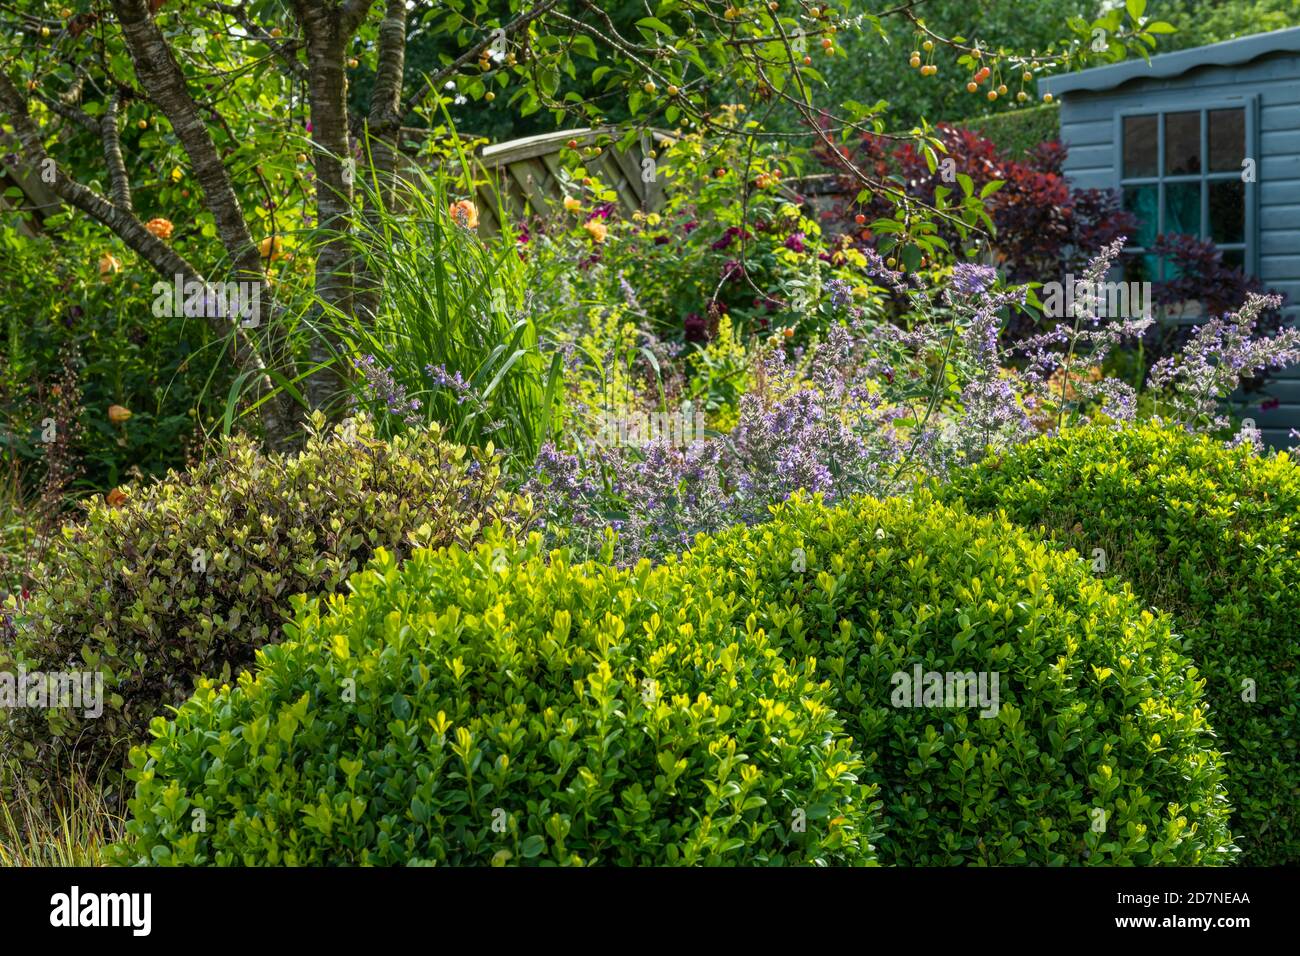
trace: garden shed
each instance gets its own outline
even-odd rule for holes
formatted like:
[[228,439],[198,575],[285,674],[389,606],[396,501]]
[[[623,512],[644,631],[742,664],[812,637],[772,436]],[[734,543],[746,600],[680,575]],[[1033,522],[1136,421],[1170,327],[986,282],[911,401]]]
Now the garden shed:
[[[1215,241],[1228,263],[1238,264],[1269,288],[1286,294],[1288,322],[1300,317],[1300,28],[1292,28],[1049,78],[1040,82],[1041,90],[1061,100],[1060,137],[1069,150],[1065,173],[1076,188],[1118,188],[1140,224],[1138,235],[1130,237],[1129,251],[1141,253],[1161,234],[1184,233]],[[1286,447],[1290,428],[1300,428],[1300,367],[1281,372],[1262,403],[1258,393],[1240,413],[1254,419],[1269,444]],[[1138,255],[1128,268],[1130,280],[1156,280],[1168,265],[1152,255]]]

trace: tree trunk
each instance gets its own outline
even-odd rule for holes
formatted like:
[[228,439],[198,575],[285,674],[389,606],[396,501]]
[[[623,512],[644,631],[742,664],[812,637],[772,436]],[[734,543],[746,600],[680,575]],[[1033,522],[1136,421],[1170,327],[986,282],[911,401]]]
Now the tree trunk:
[[[404,0],[388,0],[384,19],[379,30],[376,75],[366,127],[367,143],[372,166],[371,188],[377,193],[366,207],[367,239],[373,238],[379,227],[379,204],[389,206],[392,200],[399,153],[396,139],[400,132],[402,117],[402,95],[406,46],[407,8]],[[355,307],[357,316],[368,321],[374,319],[379,306],[382,278],[364,261],[357,265]]]
[[315,288],[324,308],[313,311],[317,320],[323,327],[310,344],[309,359],[313,367],[335,360],[334,366],[311,373],[304,386],[311,408],[325,407],[343,394],[345,370],[337,364],[337,337],[326,330],[340,318],[353,315],[352,252],[348,237],[349,221],[354,209],[353,192],[356,164],[348,129],[346,47],[351,35],[348,14],[340,4],[295,0],[296,15],[304,30],[309,79],[308,88],[312,129],[318,226],[326,233],[317,250]]

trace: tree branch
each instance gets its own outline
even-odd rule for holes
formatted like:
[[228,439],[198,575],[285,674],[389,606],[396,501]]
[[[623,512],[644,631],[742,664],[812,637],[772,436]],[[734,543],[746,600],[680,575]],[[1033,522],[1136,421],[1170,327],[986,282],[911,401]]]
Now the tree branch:
[[188,88],[184,75],[167,41],[152,18],[147,0],[112,0],[139,80],[149,98],[166,116],[188,156],[196,179],[203,191],[207,208],[212,212],[220,239],[232,261],[236,274],[246,278],[263,275],[262,263],[228,173]]
[[97,135],[101,133],[100,127],[89,114],[79,107],[64,102],[59,98],[48,96],[38,91],[34,94],[49,110],[64,119],[74,123],[91,133]]
[[211,8],[232,17],[245,31],[249,38],[265,44],[295,77],[306,80],[307,74],[306,68],[297,55],[302,45],[298,39],[278,39],[272,36],[260,25],[254,22],[244,7],[239,4],[212,3]]
[[[408,97],[402,109],[403,116],[410,112],[433,90],[438,88],[448,79],[466,65],[478,59],[481,53],[488,48],[492,41],[492,35],[490,35],[468,49],[447,66],[430,76],[412,96]],[[524,28],[530,23],[549,12],[559,4],[560,0],[546,0],[501,27],[504,35],[508,37]]]
[[115,206],[127,212],[133,211],[129,179],[122,151],[118,118],[121,99],[121,93],[115,90],[110,96],[100,123],[104,154],[110,182],[110,195]]
[[350,38],[356,31],[368,15],[369,11],[375,0],[344,0],[340,20],[340,28],[344,35]]
[[391,134],[399,128],[404,114],[401,113],[401,94],[403,85],[406,44],[407,8],[404,0],[388,0],[385,16],[379,28],[376,75],[371,95],[369,122],[372,131],[377,129]]

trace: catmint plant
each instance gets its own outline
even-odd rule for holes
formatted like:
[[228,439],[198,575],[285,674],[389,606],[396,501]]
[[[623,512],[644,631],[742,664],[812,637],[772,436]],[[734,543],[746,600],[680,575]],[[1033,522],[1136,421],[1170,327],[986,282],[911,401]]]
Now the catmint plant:
[[[765,521],[772,507],[799,491],[831,502],[859,494],[882,496],[906,493],[915,481],[978,461],[991,451],[1088,421],[1097,412],[1119,425],[1137,420],[1137,392],[1131,384],[1100,371],[1113,350],[1141,336],[1154,320],[1148,315],[1103,315],[1101,296],[1085,291],[1070,311],[1035,334],[1008,346],[1001,341],[1007,317],[1027,303],[1025,287],[1001,288],[993,266],[966,262],[954,267],[949,284],[936,292],[914,274],[895,271],[868,249],[866,271],[910,307],[906,325],[872,320],[853,306],[851,293],[833,278],[823,289],[834,321],[804,346],[773,335],[753,354],[748,387],[736,402],[732,427],[676,448],[666,443],[584,449],[581,455],[546,445],[525,488],[533,496],[544,529],[584,554],[612,548],[612,559],[623,566],[689,548],[696,534]],[[1227,423],[1217,404],[1248,375],[1300,360],[1300,330],[1254,338],[1256,316],[1279,305],[1269,297],[1252,296],[1236,316],[1212,320],[1194,334],[1183,354],[1155,366],[1146,387],[1163,392],[1173,417],[1192,429],[1218,428]],[[1082,289],[1099,290],[1124,247],[1122,238],[1104,248],[1083,269]]]
[[1170,417],[1190,430],[1196,430],[1198,426],[1216,430],[1227,427],[1229,422],[1220,405],[1221,399],[1235,390],[1245,377],[1300,361],[1300,329],[1283,329],[1273,336],[1257,337],[1252,336],[1261,314],[1281,307],[1281,298],[1251,293],[1239,311],[1229,316],[1212,318],[1194,330],[1181,354],[1162,359],[1153,366],[1147,380],[1148,388],[1164,390],[1168,397],[1165,403]]

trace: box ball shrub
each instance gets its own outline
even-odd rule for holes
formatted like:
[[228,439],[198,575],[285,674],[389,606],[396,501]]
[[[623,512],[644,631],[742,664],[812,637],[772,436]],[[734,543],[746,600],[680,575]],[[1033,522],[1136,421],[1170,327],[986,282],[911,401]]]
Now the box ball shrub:
[[1004,512],[1009,518],[1077,551],[1099,574],[1127,579],[1143,600],[1173,614],[1187,654],[1195,661],[1205,682],[1211,720],[1227,759],[1229,795],[1235,809],[1233,828],[1245,864],[1268,865],[1300,863],[1300,469],[1288,454],[1262,456],[1175,428],[1150,425],[1122,429],[1094,426],[1020,446],[957,475],[945,495],[963,498],[971,508]]
[[[1200,686],[1165,618],[1149,613],[1126,591],[1092,579],[1078,561],[1054,552],[1002,519],[976,518],[935,503],[923,493],[914,500],[854,500],[835,510],[795,499],[775,509],[772,522],[699,541],[681,571],[711,593],[737,595],[736,615],[752,617],[791,657],[815,656],[837,689],[837,709],[864,757],[867,780],[880,786],[884,822],[877,852],[882,863],[894,865],[1215,864],[1231,857],[1221,755],[1217,753]],[[971,706],[960,690],[947,698],[949,674],[998,677],[998,707]],[[930,674],[944,676],[944,695],[896,696],[918,672],[927,688]]]
[[871,863],[876,803],[829,700],[831,688],[810,660],[786,659],[753,621],[737,624],[729,599],[679,587],[667,571],[644,564],[632,572],[546,559],[536,535],[525,548],[497,540],[475,550],[419,551],[401,567],[386,553],[351,583],[352,595],[303,605],[285,643],[260,650],[256,673],[244,673],[233,688],[207,681],[171,720],[155,719],[152,743],[131,754],[136,789],[127,841],[118,848],[118,862],[147,864],[760,865]]
[[[772,863],[1217,863],[1231,852],[1222,769],[1197,682],[1164,619],[1004,521],[976,519],[923,498],[915,502],[856,500],[834,510],[795,498],[766,525],[700,538],[688,558],[621,571],[524,550],[488,543],[472,554],[419,552],[400,569],[388,558],[353,581],[353,595],[303,606],[286,643],[261,650],[259,667],[228,688],[206,683],[173,719],[153,722],[154,741],[131,754],[137,790],[121,862]],[[894,707],[895,674],[922,671],[999,671],[1000,693],[996,717],[963,707]]]
[[351,421],[331,432],[319,417],[303,450],[295,455],[261,454],[250,440],[235,438],[217,455],[190,471],[133,489],[123,507],[94,503],[82,522],[68,527],[49,551],[31,599],[11,609],[16,629],[0,647],[0,671],[97,671],[103,674],[104,710],[98,719],[84,719],[82,708],[10,709],[6,746],[37,767],[68,755],[97,772],[108,760],[122,766],[130,742],[146,739],[149,719],[188,698],[199,675],[226,678],[252,663],[255,648],[279,639],[294,594],[334,592],[380,548],[406,553],[418,545],[474,541],[484,526],[496,520],[518,521],[523,505],[504,493],[494,457],[445,442],[436,428],[414,431],[388,442],[377,440],[368,421]]

